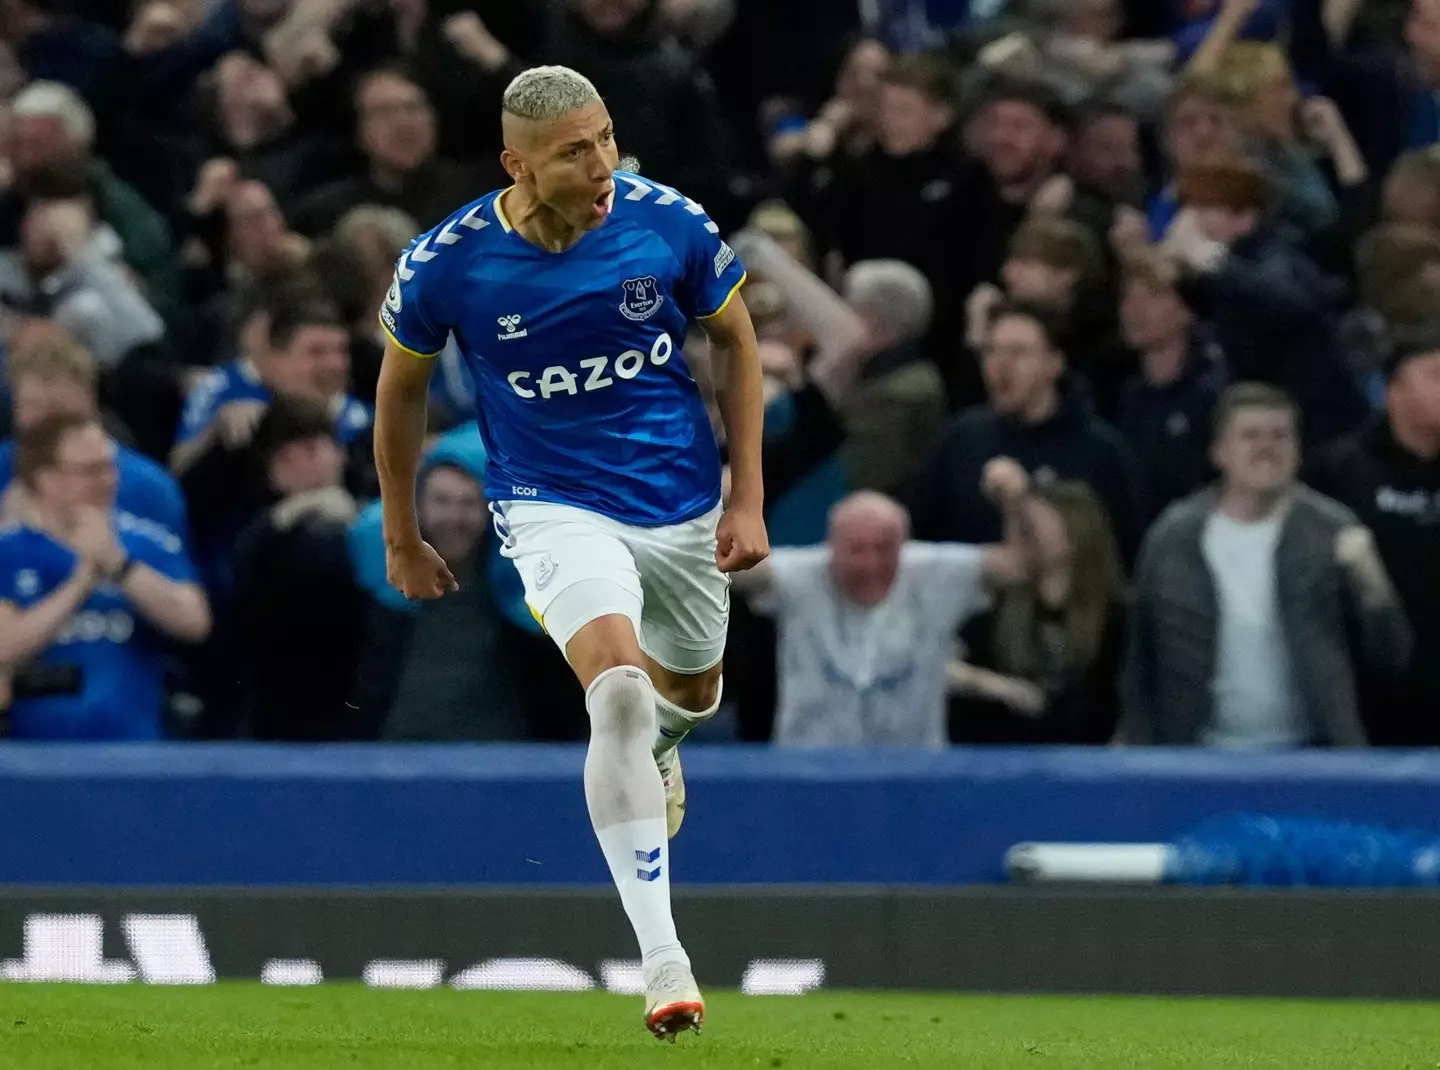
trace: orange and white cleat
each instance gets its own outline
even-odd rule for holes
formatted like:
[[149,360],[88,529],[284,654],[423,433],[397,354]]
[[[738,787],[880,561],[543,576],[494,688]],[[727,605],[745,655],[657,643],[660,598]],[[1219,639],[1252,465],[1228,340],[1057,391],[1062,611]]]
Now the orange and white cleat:
[[646,970],[646,1026],[657,1039],[665,1039],[673,1043],[680,1033],[690,1030],[699,1033],[704,1021],[704,1002],[688,965],[682,962],[670,961],[658,963],[652,970]]

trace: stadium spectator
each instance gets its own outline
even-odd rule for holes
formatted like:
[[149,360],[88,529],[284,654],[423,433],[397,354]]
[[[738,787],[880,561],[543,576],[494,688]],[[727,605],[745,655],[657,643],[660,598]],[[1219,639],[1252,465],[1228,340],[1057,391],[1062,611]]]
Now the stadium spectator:
[[334,139],[301,132],[284,83],[276,71],[245,52],[236,51],[223,57],[213,71],[213,140],[206,153],[209,162],[231,161],[236,177],[258,181],[271,191],[285,213],[291,213],[301,195],[319,186],[343,178],[349,161],[346,146]]
[[1170,67],[1177,51],[1170,41],[1141,39],[1121,40],[1126,14],[1119,0],[1040,0],[1028,6],[1044,29],[1037,56],[1047,78],[1059,85],[1068,99],[1075,101],[1101,95],[1116,102],[1126,113],[1149,120],[1160,110],[1170,84]]
[[[56,331],[31,332],[31,340],[10,349],[6,357],[6,373],[12,397],[12,425],[21,434],[51,418],[62,415],[105,419],[114,439],[126,432],[102,416],[96,392],[97,374],[94,360],[83,347]],[[184,499],[174,478],[161,465],[118,441],[115,458],[117,469],[116,508],[152,522],[184,539],[188,529]],[[17,518],[24,485],[13,481],[15,445],[13,440],[0,441],[0,520]]]
[[[900,259],[920,269],[935,294],[968,293],[978,282],[994,278],[1017,214],[1006,209],[983,166],[964,163],[954,128],[957,102],[953,71],[942,61],[925,55],[898,59],[881,76],[876,143],[862,155],[811,170],[807,188],[791,194],[793,202],[814,231],[821,252],[835,254],[845,266],[865,260]],[[964,322],[952,301],[939,302],[925,349],[940,368],[953,403],[977,396],[973,365],[956,346]]]
[[835,82],[833,95],[809,121],[791,111],[774,116],[770,124],[768,149],[771,159],[782,168],[800,158],[832,164],[862,156],[874,145],[878,134],[878,120],[883,76],[892,59],[890,51],[882,41],[866,37],[855,42],[847,52]]
[[1273,200],[1273,187],[1263,171],[1250,162],[1234,159],[1191,166],[1180,177],[1180,198],[1186,208],[1172,224],[1164,245],[1186,268],[1181,291],[1196,315],[1212,324],[1237,379],[1271,382],[1295,397],[1305,417],[1306,442],[1319,444],[1355,428],[1368,411],[1358,385],[1351,376],[1337,345],[1338,286],[1284,239],[1266,218]]
[[383,68],[369,72],[355,85],[354,102],[358,125],[356,140],[366,162],[366,172],[321,187],[298,201],[294,209],[294,224],[301,233],[313,237],[328,231],[350,208],[364,203],[399,208],[427,229],[476,196],[478,176],[465,167],[438,157],[435,113],[423,89],[399,68]]
[[45,316],[68,331],[89,349],[102,369],[112,369],[137,347],[158,343],[166,332],[164,323],[118,259],[119,239],[108,225],[96,226],[91,205],[81,184],[78,196],[30,199],[22,215],[19,248],[0,251],[0,302],[20,311]]
[[1162,252],[1150,250],[1127,257],[1122,277],[1120,320],[1124,342],[1138,358],[1138,372],[1125,384],[1120,401],[1118,429],[1137,460],[1145,521],[1147,526],[1172,502],[1188,495],[1210,480],[1212,468],[1209,456],[1211,414],[1229,375],[1223,352],[1206,325],[1198,321],[1177,292],[1178,269]]
[[1413,223],[1381,223],[1367,232],[1354,249],[1358,304],[1343,315],[1340,324],[1342,344],[1351,373],[1364,384],[1367,398],[1375,409],[1385,406],[1386,383],[1385,363],[1389,356],[1394,331],[1421,326],[1440,309],[1440,230]]
[[1370,533],[1349,509],[1298,484],[1299,417],[1292,399],[1267,384],[1241,383],[1228,389],[1216,409],[1213,457],[1221,482],[1172,506],[1149,532],[1137,567],[1122,691],[1122,740],[1145,744],[1203,744],[1228,747],[1359,746],[1367,741],[1359,705],[1358,682],[1366,672],[1394,676],[1406,670],[1412,635]]
[[[827,546],[776,550],[760,566],[735,576],[735,583],[754,598],[766,595],[779,632],[779,700],[773,739],[778,746],[898,746],[943,747],[946,741],[945,702],[946,671],[956,627],[986,605],[989,587],[1016,582],[1022,575],[1014,546],[934,545],[909,541],[909,519],[900,504],[874,492],[857,492],[832,510]],[[1020,466],[1002,459],[986,468],[985,489],[1010,516],[1027,494],[1027,478]]]
[[75,18],[52,0],[0,0],[0,41],[11,48],[24,72],[32,79],[54,81],[71,87],[94,105],[104,105],[107,96],[119,89],[119,77],[122,71],[122,57],[118,40],[112,31],[87,20]]
[[1092,207],[1071,210],[1076,217],[1091,225],[1102,222],[1107,233],[1115,209],[1122,205],[1138,208],[1143,202],[1145,181],[1141,126],[1134,112],[1110,100],[1098,99],[1085,105],[1079,113],[1069,154],[1067,170],[1075,185],[1075,200],[1092,202]]
[[[1278,45],[1266,42],[1235,42],[1236,22],[1222,18],[1213,23],[1212,32],[1190,63],[1189,71],[1216,76],[1233,103],[1247,154],[1262,165],[1276,192],[1275,214],[1311,238],[1327,233],[1340,222],[1342,212],[1337,190],[1364,204],[1369,168],[1335,103],[1321,96],[1302,101],[1289,61]],[[1315,148],[1324,155],[1317,160]]]
[[1108,416],[1114,412],[1119,386],[1129,368],[1116,339],[1115,320],[1100,243],[1080,221],[1043,213],[1027,220],[1013,234],[1000,272],[1005,291],[984,282],[966,300],[966,344],[977,354],[983,351],[994,309],[1006,298],[1050,308],[1067,324],[1066,351],[1071,367],[1088,381],[1096,407]]
[[286,276],[303,264],[309,252],[309,245],[303,238],[289,230],[270,190],[261,183],[254,181],[237,181],[228,190],[220,204],[224,222],[223,257],[218,261],[231,276],[267,282]]
[[314,401],[279,398],[270,405],[256,428],[254,448],[273,501],[237,539],[235,552],[236,610],[247,661],[249,735],[262,740],[330,740],[374,736],[374,727],[359,724],[359,711],[348,701],[364,636],[365,600],[351,567],[346,529],[358,510],[343,484],[345,453],[335,438],[330,411]]
[[801,266],[773,240],[744,231],[733,239],[748,268],[774,284],[783,295],[790,319],[802,327],[822,351],[816,357],[822,368],[853,353],[859,373],[858,382],[831,381],[831,394],[844,399],[839,411],[846,436],[839,455],[848,487],[897,494],[916,476],[934,445],[945,419],[944,385],[933,365],[925,360],[921,345],[932,318],[933,300],[928,283],[917,269],[899,260],[861,261],[847,271],[841,297]]
[[499,611],[487,564],[492,536],[482,487],[474,474],[449,460],[432,461],[422,475],[416,504],[422,531],[456,576],[461,588],[455,597],[422,605],[417,614],[375,607],[370,614],[374,631],[366,659],[371,691],[363,700],[382,714],[385,738],[418,741],[473,741],[535,738],[542,712],[527,706],[521,695],[524,665],[516,656],[523,640]]
[[1328,448],[1308,475],[1313,486],[1349,507],[1374,534],[1380,556],[1392,578],[1414,632],[1417,653],[1406,676],[1392,686],[1378,680],[1367,697],[1368,725],[1373,742],[1383,745],[1440,746],[1440,664],[1432,654],[1440,648],[1440,324],[1434,322],[1400,331],[1389,364],[1384,408],[1365,428]]
[[201,457],[218,445],[228,449],[245,447],[266,405],[275,396],[310,399],[330,408],[338,439],[347,447],[367,435],[374,417],[369,408],[345,393],[349,374],[348,331],[337,309],[319,299],[294,292],[280,292],[277,306],[269,316],[267,338],[247,355],[212,372],[190,395],[170,463],[177,473],[186,474]]
[[952,69],[934,57],[917,56],[898,59],[880,75],[875,142],[866,152],[808,172],[809,195],[796,200],[826,250],[836,251],[845,263],[904,256],[937,284],[947,260],[942,248],[953,230],[957,197],[963,193],[958,153],[952,137],[957,105]]
[[24,208],[32,198],[48,196],[57,187],[68,192],[76,175],[85,177],[96,219],[110,226],[119,238],[121,255],[144,283],[146,296],[167,318],[174,310],[177,277],[172,259],[171,232],[163,216],[112,171],[106,162],[92,154],[96,129],[93,111],[69,87],[53,82],[31,82],[9,104],[14,117],[12,154],[13,178],[10,188],[0,194],[0,248],[18,245]]
[[1084,483],[1038,484],[1023,506],[1016,541],[1026,580],[998,592],[993,608],[965,623],[961,630],[963,658],[952,661],[947,672],[951,694],[950,740],[959,743],[1105,743],[1112,737],[1118,710],[1116,683],[1124,646],[1124,575],[1114,535],[1100,502]]
[[22,433],[15,455],[16,474],[27,490],[23,522],[0,533],[0,672],[13,677],[10,733],[19,738],[156,739],[163,733],[165,640],[200,641],[210,631],[209,609],[178,536],[155,524],[116,509],[115,445],[94,417],[57,414]]
[[1164,237],[1181,207],[1175,180],[1185,169],[1235,150],[1239,142],[1222,87],[1212,78],[1192,74],[1180,77],[1167,99],[1162,132],[1162,137],[1167,166],[1166,182],[1150,199],[1147,209],[1151,237],[1157,241]]
[[1001,516],[980,494],[981,474],[992,457],[1011,457],[1034,475],[1046,470],[1058,478],[1086,482],[1103,502],[1127,560],[1139,540],[1139,510],[1133,460],[1116,431],[1095,416],[1081,383],[1067,373],[1061,321],[1047,307],[1019,304],[1001,306],[993,316],[981,363],[990,402],[959,414],[946,429],[913,495],[916,536],[925,540],[983,544],[1000,540]]
[[1412,150],[1401,156],[1387,175],[1381,189],[1381,214],[1384,222],[1407,223],[1435,228],[1440,227],[1440,148]]

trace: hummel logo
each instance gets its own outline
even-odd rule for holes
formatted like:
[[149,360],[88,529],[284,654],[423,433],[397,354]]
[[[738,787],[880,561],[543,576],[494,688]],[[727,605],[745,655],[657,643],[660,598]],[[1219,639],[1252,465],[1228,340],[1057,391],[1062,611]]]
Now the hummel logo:
[[498,340],[510,340],[527,337],[527,330],[518,328],[523,318],[517,314],[498,317],[497,322],[501,329],[505,332],[497,335]]

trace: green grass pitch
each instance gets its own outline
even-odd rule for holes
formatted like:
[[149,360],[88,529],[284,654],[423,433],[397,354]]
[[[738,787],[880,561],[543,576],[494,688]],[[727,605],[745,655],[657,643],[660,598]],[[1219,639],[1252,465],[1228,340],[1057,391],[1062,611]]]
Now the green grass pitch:
[[894,1068],[1135,1068],[1415,1070],[1440,1066],[1440,1008],[1434,1005],[1093,998],[985,997],[828,991],[793,998],[758,998],[720,992],[709,994],[709,1022],[702,1036],[684,1035],[675,1046],[655,1041],[642,1029],[640,999],[593,994],[373,990],[335,983],[301,990],[228,983],[200,988],[115,987],[0,984],[0,1067],[4,1070],[211,1070],[218,1067],[270,1070],[422,1070],[437,1068],[634,1070],[657,1066],[702,1070],[886,1070]]

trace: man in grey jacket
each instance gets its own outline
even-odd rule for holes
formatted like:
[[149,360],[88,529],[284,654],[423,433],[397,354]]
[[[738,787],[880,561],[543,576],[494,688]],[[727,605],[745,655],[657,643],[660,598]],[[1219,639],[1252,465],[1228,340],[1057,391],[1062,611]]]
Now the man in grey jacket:
[[1122,741],[1137,744],[1203,744],[1228,747],[1357,746],[1366,744],[1355,684],[1362,668],[1385,675],[1405,670],[1412,645],[1411,631],[1368,531],[1348,509],[1298,483],[1298,412],[1287,394],[1264,384],[1242,383],[1228,389],[1217,406],[1212,457],[1221,475],[1219,484],[1174,504],[1148,533],[1137,568],[1128,653],[1122,679]]

